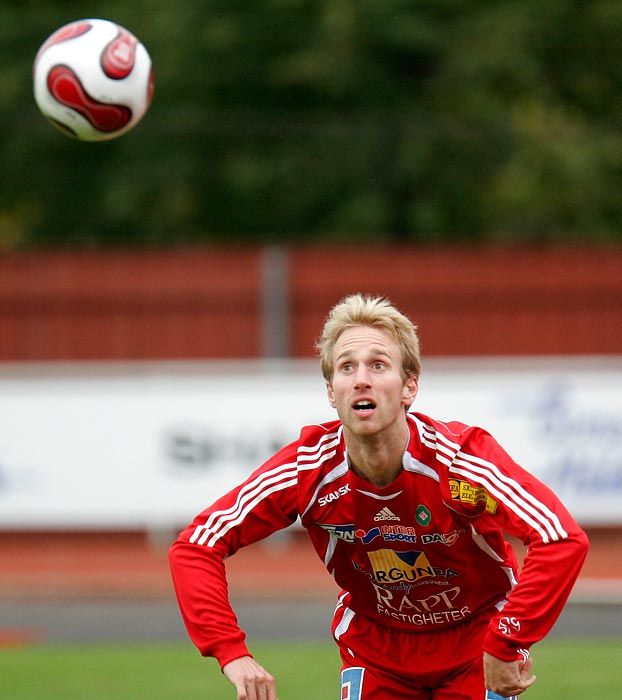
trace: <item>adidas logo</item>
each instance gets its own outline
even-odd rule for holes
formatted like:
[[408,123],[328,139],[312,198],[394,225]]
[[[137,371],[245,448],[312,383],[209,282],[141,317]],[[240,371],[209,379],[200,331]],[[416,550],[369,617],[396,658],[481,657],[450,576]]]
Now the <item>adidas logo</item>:
[[401,519],[393,513],[387,506],[377,513],[375,517],[374,516],[374,521],[378,522],[379,521],[398,521]]

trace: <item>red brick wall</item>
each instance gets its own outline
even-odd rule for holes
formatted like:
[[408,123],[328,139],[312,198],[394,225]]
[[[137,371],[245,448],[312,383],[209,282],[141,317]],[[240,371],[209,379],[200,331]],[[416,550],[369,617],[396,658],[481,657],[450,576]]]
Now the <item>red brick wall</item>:
[[419,327],[424,355],[602,354],[622,352],[622,251],[559,250],[551,251],[517,250],[480,250],[470,249],[358,251],[345,249],[328,254],[324,251],[301,251],[294,253],[293,300],[294,354],[301,356],[316,338],[326,309],[343,293],[358,290],[387,294]]
[[202,358],[253,357],[258,354],[259,321],[257,291],[259,284],[257,251],[212,250],[173,252],[32,254],[0,257],[0,360]]
[[[289,340],[293,357],[309,357],[329,307],[348,292],[360,291],[387,295],[420,326],[424,355],[622,354],[622,249],[507,250],[388,248],[300,248],[288,250],[289,290]],[[28,253],[0,255],[0,360],[97,359],[251,358],[261,355],[263,261],[261,248],[203,249],[159,252]]]

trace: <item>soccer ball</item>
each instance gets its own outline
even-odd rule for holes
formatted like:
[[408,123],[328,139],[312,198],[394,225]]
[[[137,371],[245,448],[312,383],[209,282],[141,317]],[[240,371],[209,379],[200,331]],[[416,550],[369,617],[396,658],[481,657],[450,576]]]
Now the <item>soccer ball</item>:
[[101,141],[118,137],[133,128],[146,113],[153,95],[153,75],[151,59],[143,44],[124,27],[105,19],[84,19],[67,24],[56,31],[43,43],[36,56],[33,68],[34,91],[35,101],[45,117],[64,133],[84,141]]

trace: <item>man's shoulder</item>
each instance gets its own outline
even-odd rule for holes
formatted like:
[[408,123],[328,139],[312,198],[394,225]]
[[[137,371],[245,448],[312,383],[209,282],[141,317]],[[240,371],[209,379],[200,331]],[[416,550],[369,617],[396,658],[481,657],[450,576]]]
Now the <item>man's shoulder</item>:
[[299,449],[312,448],[319,444],[324,444],[331,441],[340,440],[342,431],[342,422],[337,420],[326,422],[306,425],[301,429],[298,441]]
[[409,415],[416,425],[420,433],[433,433],[442,435],[448,439],[460,442],[464,439],[464,437],[477,428],[474,427],[460,421],[452,420],[439,420],[418,412],[411,412]]
[[342,431],[342,425],[339,420],[326,423],[306,426],[302,429],[297,443],[296,458],[299,475],[299,480],[304,475],[305,480],[321,479],[325,473],[333,469],[344,461],[345,447]]
[[[335,454],[340,447],[342,433],[340,420],[331,422],[305,425],[300,430],[298,437],[284,446],[273,455],[262,465],[261,469],[268,470],[286,464],[292,465],[297,463],[299,470],[302,465],[324,462],[328,454]],[[303,466],[307,470],[310,466]]]
[[486,452],[496,444],[495,440],[487,430],[479,426],[470,425],[458,420],[439,420],[418,412],[409,413],[413,425],[412,429],[417,431],[423,444],[433,448],[441,446],[444,450],[448,449],[454,452],[461,450],[477,453],[481,451]]

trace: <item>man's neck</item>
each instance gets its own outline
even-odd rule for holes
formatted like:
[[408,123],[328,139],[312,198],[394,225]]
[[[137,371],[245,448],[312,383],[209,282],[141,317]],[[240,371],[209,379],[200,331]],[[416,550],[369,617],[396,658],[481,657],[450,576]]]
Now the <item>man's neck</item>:
[[346,433],[345,437],[350,466],[357,475],[380,488],[387,486],[397,478],[403,469],[402,459],[409,437],[408,427],[404,423],[404,429],[397,431],[394,436],[363,436]]

